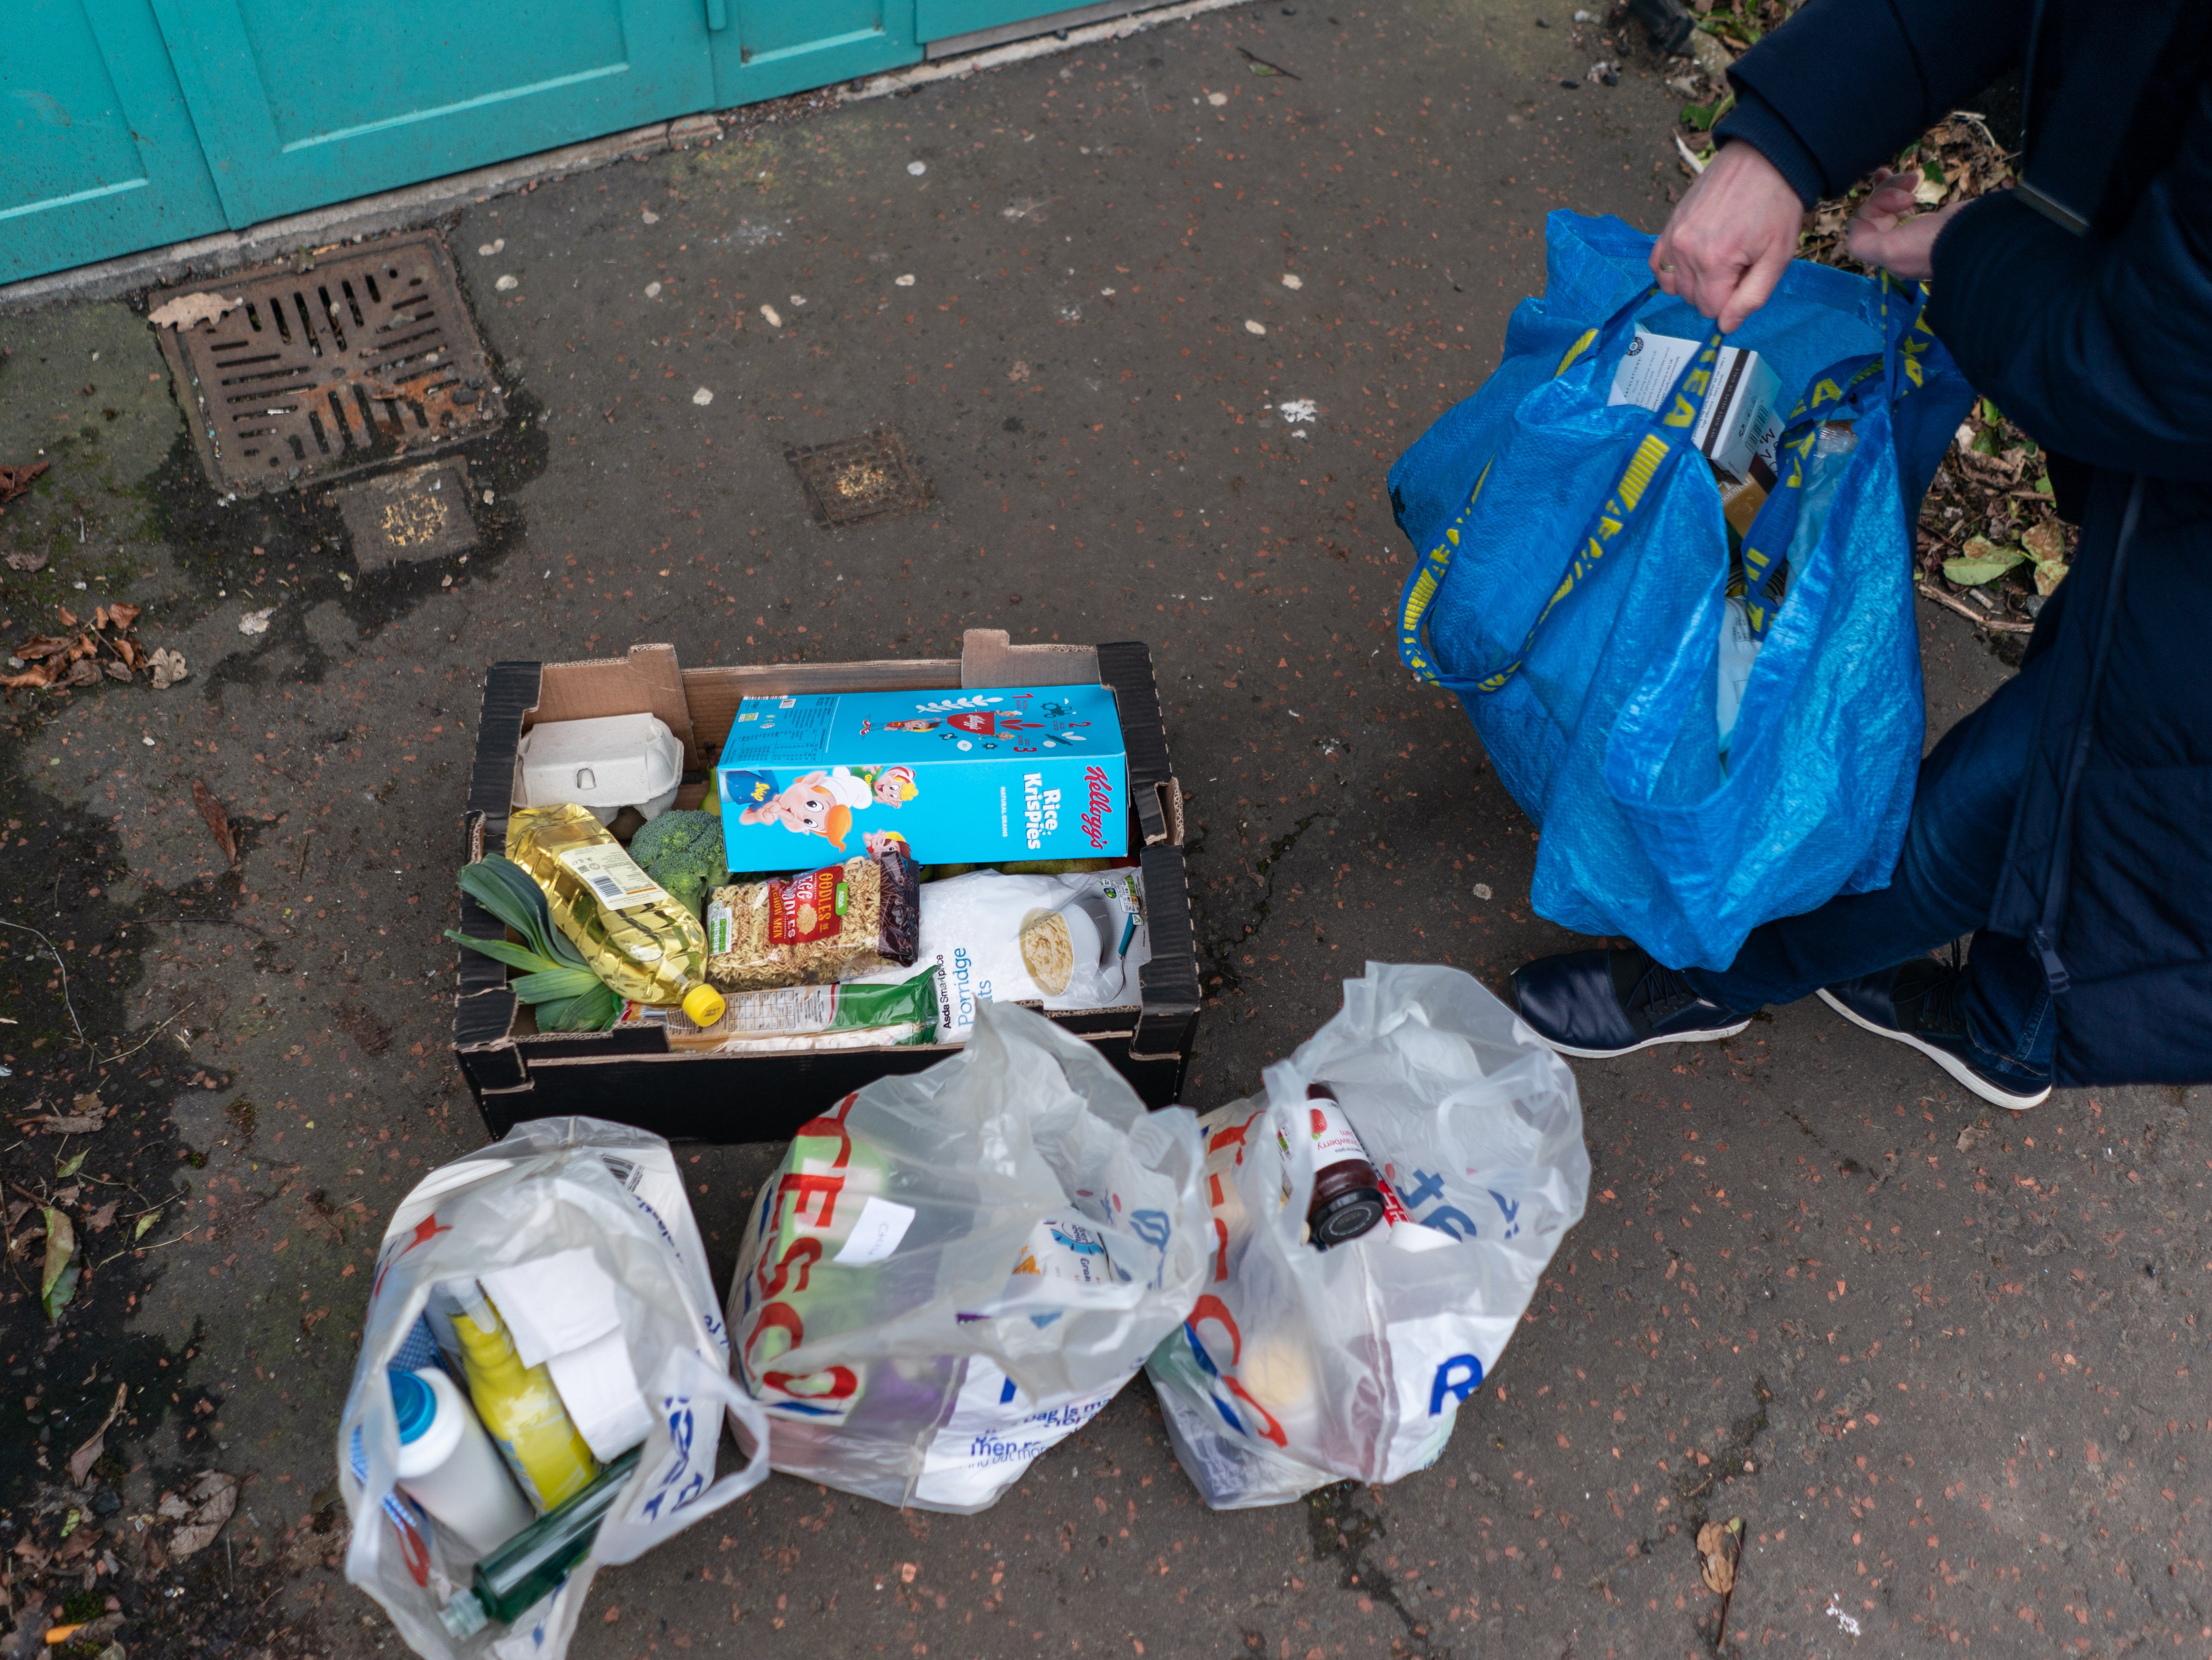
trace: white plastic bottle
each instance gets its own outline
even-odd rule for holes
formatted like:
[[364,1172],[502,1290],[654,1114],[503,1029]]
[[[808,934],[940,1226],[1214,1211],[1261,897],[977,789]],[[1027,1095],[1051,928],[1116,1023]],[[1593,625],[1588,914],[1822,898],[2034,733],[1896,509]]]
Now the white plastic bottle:
[[533,1513],[462,1391],[444,1371],[433,1367],[389,1374],[401,1439],[398,1485],[462,1541],[477,1558],[483,1557],[531,1523]]

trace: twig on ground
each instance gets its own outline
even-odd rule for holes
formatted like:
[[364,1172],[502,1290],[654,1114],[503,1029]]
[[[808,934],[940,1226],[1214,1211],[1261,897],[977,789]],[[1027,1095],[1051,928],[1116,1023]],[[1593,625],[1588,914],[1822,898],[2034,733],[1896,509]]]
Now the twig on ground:
[[0,925],[33,933],[54,957],[60,975],[62,994],[81,1046],[90,1047],[76,1013],[69,992],[65,966],[60,952],[46,934],[33,927],[0,918]]
[[162,1030],[179,1018],[195,1005],[197,1001],[188,1004],[155,1026],[145,1039],[131,1049],[112,1055],[96,1063],[101,1065],[110,1065],[138,1052],[149,1044]]
[[2025,635],[2033,633],[2034,626],[2032,623],[2019,623],[1977,611],[1963,602],[1938,590],[1925,581],[1916,581],[1916,590],[1922,596],[1965,617],[1977,625],[1994,632]]

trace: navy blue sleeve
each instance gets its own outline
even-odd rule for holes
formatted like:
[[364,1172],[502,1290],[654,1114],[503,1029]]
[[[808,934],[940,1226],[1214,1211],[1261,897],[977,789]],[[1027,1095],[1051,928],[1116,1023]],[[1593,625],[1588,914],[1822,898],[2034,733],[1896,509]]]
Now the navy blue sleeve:
[[2117,238],[2076,238],[2006,192],[1964,208],[1944,229],[1934,248],[1929,322],[1972,384],[2043,446],[2098,466],[2176,480],[2212,483],[2212,88],[2200,89],[2179,152],[2149,186]]
[[1915,139],[1961,101],[1977,95],[2024,53],[2032,9],[2027,0],[1809,0],[1789,21],[1739,58],[1729,71],[1740,104],[1716,129],[1717,137],[1749,143],[1778,167],[1807,202],[1838,194]]
[[1803,144],[1777,110],[1748,88],[1738,88],[1736,105],[1715,129],[1716,141],[1747,143],[1778,168],[1808,210],[1826,193],[1825,175],[1818,158]]

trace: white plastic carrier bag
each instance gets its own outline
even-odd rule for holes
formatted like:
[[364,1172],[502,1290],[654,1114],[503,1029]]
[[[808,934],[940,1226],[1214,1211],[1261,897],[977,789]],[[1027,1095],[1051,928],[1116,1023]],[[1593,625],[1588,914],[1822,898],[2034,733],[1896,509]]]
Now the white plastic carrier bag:
[[[1583,1215],[1590,1175],[1577,1089],[1569,1068],[1471,976],[1448,968],[1370,964],[1364,978],[1346,982],[1345,1007],[1288,1060],[1267,1069],[1264,1093],[1204,1116],[1211,1228],[1206,1284],[1186,1323],[1158,1347],[1147,1364],[1179,1461],[1212,1507],[1238,1508],[1286,1502],[1334,1480],[1386,1483],[1426,1467],[1443,1451],[1457,1412],[1496,1364],[1562,1237]],[[1307,1225],[1324,1128],[1308,1091],[1326,1085],[1379,1178],[1382,1220],[1364,1234],[1323,1251],[1310,1241]],[[1329,1131],[1328,1160],[1344,1157],[1340,1133]]]
[[[490,1655],[500,1660],[556,1660],[565,1651],[598,1565],[629,1561],[757,1486],[768,1475],[766,1415],[728,1374],[728,1346],[702,1242],[675,1160],[665,1140],[641,1130],[583,1117],[522,1123],[501,1141],[431,1172],[398,1205],[380,1248],[362,1347],[337,1438],[340,1486],[353,1524],[345,1575],[382,1604],[409,1646],[433,1660]],[[591,1549],[557,1588],[516,1620],[457,1640],[441,1622],[441,1609],[468,1587],[475,1554],[394,1483],[400,1443],[388,1371],[440,1364],[426,1311],[438,1286],[475,1279],[498,1286],[526,1285],[532,1263],[580,1252],[556,1268],[611,1297],[618,1336],[599,1335],[600,1371],[635,1377],[647,1434],[635,1469],[603,1520]],[[731,1475],[714,1479],[724,1420],[734,1427],[744,1461]],[[599,1423],[620,1423],[625,1415],[605,1401],[594,1403]],[[519,1346],[532,1339],[526,1322],[510,1318]],[[568,1341],[557,1332],[542,1337],[551,1347]],[[575,1316],[556,1304],[546,1314]]]
[[965,1049],[926,1072],[873,1082],[802,1128],[757,1201],[728,1303],[739,1374],[774,1420],[771,1458],[776,1469],[895,1505],[968,1514],[988,1507],[1041,1452],[1090,1420],[1190,1310],[1207,1267],[1207,1222],[1196,1120],[1183,1108],[1151,1113],[1096,1049],[1025,1009],[985,1002]]

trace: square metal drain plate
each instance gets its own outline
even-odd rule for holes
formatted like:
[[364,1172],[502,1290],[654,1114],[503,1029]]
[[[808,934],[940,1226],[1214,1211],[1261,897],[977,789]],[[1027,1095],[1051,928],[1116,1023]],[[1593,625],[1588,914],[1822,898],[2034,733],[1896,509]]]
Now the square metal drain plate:
[[799,480],[813,517],[824,527],[848,525],[873,517],[923,508],[933,500],[933,487],[914,465],[896,433],[887,429],[822,444],[786,450],[786,458]]
[[359,246],[318,263],[309,272],[269,267],[188,290],[220,295],[234,307],[211,324],[158,331],[166,356],[200,417],[191,424],[205,469],[218,489],[250,494],[289,488],[304,478],[343,473],[401,453],[430,451],[459,442],[497,425],[506,413],[481,341],[461,300],[449,255],[435,233],[413,233]]
[[458,458],[393,472],[342,488],[331,496],[350,535],[355,558],[364,573],[468,551],[477,544],[477,535],[468,499],[469,487],[463,463]]

